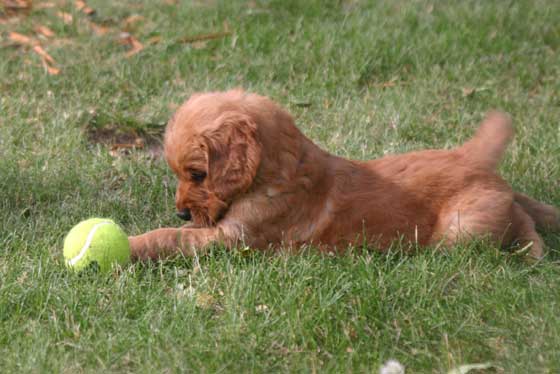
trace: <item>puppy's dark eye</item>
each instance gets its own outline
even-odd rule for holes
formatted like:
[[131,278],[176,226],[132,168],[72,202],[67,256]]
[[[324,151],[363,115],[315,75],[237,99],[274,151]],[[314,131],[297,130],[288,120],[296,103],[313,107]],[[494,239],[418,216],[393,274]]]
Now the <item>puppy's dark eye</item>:
[[190,172],[191,178],[194,182],[198,183],[203,182],[207,175],[207,173],[203,171],[191,170]]

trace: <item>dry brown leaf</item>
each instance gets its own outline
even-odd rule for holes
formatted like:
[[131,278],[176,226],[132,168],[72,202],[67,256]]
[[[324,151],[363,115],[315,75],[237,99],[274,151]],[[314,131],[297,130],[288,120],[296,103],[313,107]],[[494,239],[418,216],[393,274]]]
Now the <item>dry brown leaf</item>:
[[2,0],[3,7],[6,9],[9,8],[21,9],[24,8],[31,8],[32,6],[32,0]]
[[53,31],[49,28],[45,26],[41,25],[39,25],[34,28],[35,32],[48,38],[52,37],[55,35]]
[[32,39],[32,38],[22,34],[15,32],[9,32],[8,36],[10,40],[17,44],[31,46],[37,44],[37,42]]
[[387,81],[389,82],[384,82],[378,85],[382,88],[387,88],[394,87],[396,85],[395,81]]
[[20,17],[16,14],[17,15],[12,14],[8,14],[7,12],[2,13],[0,10],[0,25],[5,25],[16,24],[20,22]]
[[86,1],[80,0],[76,0],[74,3],[77,10],[81,10],[85,7],[87,6],[85,2]]
[[60,69],[59,69],[55,67],[49,66],[47,64],[47,72],[51,75],[58,75],[60,73]]
[[55,64],[55,60],[39,45],[35,45],[32,50],[36,53],[49,63],[51,64]]
[[70,14],[66,12],[63,12],[59,11],[56,13],[58,17],[62,19],[64,23],[68,24],[72,23],[73,19],[73,16]]
[[60,69],[57,68],[49,65],[45,60],[42,60],[43,65],[47,71],[48,74],[51,75],[57,75],[60,73]]
[[143,46],[140,42],[135,39],[133,39],[132,44],[132,49],[131,49],[126,53],[126,57],[130,57],[136,54],[142,50],[143,50],[144,47]]
[[119,44],[125,45],[130,44],[129,41],[130,36],[131,38],[131,34],[127,32],[121,32],[118,36],[119,39],[118,40]]
[[121,44],[130,46],[130,50],[126,53],[126,57],[130,57],[136,54],[141,51],[144,47],[143,46],[135,37],[128,33],[125,32],[120,34],[120,42]]
[[[59,69],[54,66],[56,63],[54,59],[45,51],[38,41],[32,38],[22,34],[15,32],[10,32],[8,35],[9,39],[13,42],[17,44],[32,47],[32,49],[36,54],[40,56],[42,64],[50,75],[56,75],[60,73],[60,69]],[[37,33],[41,31],[42,34],[49,34],[50,29],[46,28],[43,30],[38,28],[42,28],[44,26],[40,26],[36,29]]]
[[[43,66],[49,75],[57,75],[60,73],[60,69],[57,68],[51,65],[46,57],[40,54],[41,58],[41,61]],[[48,54],[46,56],[50,57]],[[55,61],[53,60],[52,60],[53,62]]]
[[151,45],[152,44],[157,44],[161,41],[161,37],[159,36],[155,36],[150,38],[147,40],[147,43]]
[[134,23],[144,20],[144,17],[136,14],[135,14],[126,18],[123,22],[123,27],[126,29],[128,29],[132,27]]
[[476,90],[475,88],[467,87],[466,87],[462,89],[462,90],[463,97],[468,97],[473,96]]
[[57,6],[58,5],[53,2],[40,2],[39,4],[35,5],[35,8],[40,9],[44,9],[53,8]]
[[110,31],[111,30],[107,27],[101,25],[95,24],[97,23],[90,22],[90,26],[96,35],[100,35],[98,36],[104,35]]
[[3,0],[2,2],[4,11],[9,15],[15,15],[20,12],[26,13],[26,14],[30,12],[32,7],[32,0]]
[[75,2],[75,6],[77,10],[82,12],[87,15],[91,15],[91,14],[95,13],[95,10],[87,5],[85,1],[81,0],[76,0]]

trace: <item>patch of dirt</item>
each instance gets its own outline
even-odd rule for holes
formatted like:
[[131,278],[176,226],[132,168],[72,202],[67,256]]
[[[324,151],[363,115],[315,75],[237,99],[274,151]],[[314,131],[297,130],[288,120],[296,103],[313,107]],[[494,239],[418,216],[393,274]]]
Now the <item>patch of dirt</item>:
[[134,152],[142,152],[154,158],[161,158],[163,151],[162,139],[165,126],[164,122],[160,123],[156,121],[150,122],[145,122],[141,121],[137,118],[120,114],[108,113],[104,111],[99,111],[95,109],[91,109],[86,112],[84,112],[80,122],[84,124],[84,129],[88,142],[92,144],[100,144],[108,147],[111,155],[115,157],[128,155]]
[[99,127],[91,127],[86,128],[88,141],[94,144],[101,144],[107,146],[111,155],[116,157],[119,156],[127,155],[134,151],[140,151],[145,153],[154,158],[160,158],[163,152],[162,135],[156,135],[141,133],[133,129],[123,129],[115,126]]

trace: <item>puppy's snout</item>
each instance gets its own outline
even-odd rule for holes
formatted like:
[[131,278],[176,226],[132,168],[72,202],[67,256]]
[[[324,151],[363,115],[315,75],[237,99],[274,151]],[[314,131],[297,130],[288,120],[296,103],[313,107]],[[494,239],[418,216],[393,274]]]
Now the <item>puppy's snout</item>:
[[177,212],[177,216],[183,220],[187,221],[191,220],[191,213],[189,209],[183,209]]

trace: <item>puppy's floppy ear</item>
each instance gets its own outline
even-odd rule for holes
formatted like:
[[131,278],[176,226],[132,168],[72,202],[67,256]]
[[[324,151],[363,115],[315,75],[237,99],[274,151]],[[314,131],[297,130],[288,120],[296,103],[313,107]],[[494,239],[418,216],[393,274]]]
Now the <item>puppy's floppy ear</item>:
[[261,156],[261,146],[257,139],[257,127],[254,121],[247,115],[233,111],[224,112],[217,120],[214,127],[201,135],[208,148],[208,176],[215,194],[221,199],[225,201],[233,199],[235,195],[245,192],[251,185],[257,172]]

